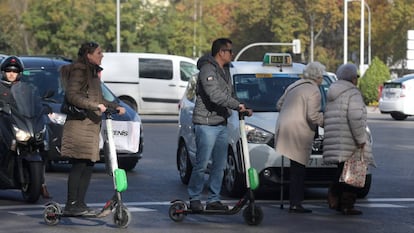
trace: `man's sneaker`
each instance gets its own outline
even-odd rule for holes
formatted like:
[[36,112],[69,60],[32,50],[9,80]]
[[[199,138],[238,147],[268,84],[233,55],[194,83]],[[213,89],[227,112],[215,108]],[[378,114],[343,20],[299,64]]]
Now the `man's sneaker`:
[[65,206],[63,214],[69,216],[81,216],[87,213],[88,211],[80,207],[76,201],[71,201],[73,202],[67,202]]
[[215,201],[215,202],[208,203],[206,207],[206,210],[221,210],[225,211],[229,209],[229,207],[228,206],[223,204],[219,201]]
[[195,212],[200,212],[204,210],[204,208],[200,200],[194,200],[190,201],[190,209]]

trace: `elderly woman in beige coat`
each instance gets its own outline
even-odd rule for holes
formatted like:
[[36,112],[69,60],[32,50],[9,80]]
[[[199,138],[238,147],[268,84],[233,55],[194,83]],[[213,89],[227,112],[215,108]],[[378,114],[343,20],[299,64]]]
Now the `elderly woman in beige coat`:
[[303,72],[303,78],[290,85],[279,100],[276,107],[280,112],[276,125],[275,136],[275,148],[277,152],[290,159],[290,188],[289,192],[290,200],[290,205],[289,212],[294,213],[309,213],[313,211],[303,208],[302,203],[304,197],[304,189],[305,169],[311,153],[312,143],[318,127],[323,125],[323,114],[321,111],[321,96],[319,86],[322,82],[325,70],[325,66],[318,62],[312,62],[307,65]]
[[78,107],[87,111],[87,117],[81,120],[76,118],[72,115],[68,114],[63,130],[62,143],[61,152],[62,156],[69,157],[72,165],[69,174],[67,200],[64,211],[66,215],[76,216],[83,215],[95,215],[94,211],[87,207],[85,200],[86,193],[90,182],[94,163],[99,160],[99,137],[101,125],[102,113],[106,111],[107,107],[116,108],[120,114],[125,114],[125,108],[118,106],[117,104],[106,101],[103,97],[99,75],[102,69],[100,66],[103,56],[102,51],[98,44],[93,42],[88,42],[81,45],[78,54],[78,58],[76,62],[70,65],[62,67],[61,73],[68,72],[68,80],[64,80],[65,96],[68,102]]

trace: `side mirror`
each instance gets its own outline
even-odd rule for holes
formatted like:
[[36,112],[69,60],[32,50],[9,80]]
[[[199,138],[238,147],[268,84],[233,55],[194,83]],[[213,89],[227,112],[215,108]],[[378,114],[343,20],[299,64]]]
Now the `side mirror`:
[[42,98],[45,99],[52,97],[55,93],[55,91],[51,89],[50,89],[46,91]]
[[43,112],[41,113],[46,114],[48,114],[53,113],[53,109],[49,106],[51,105],[45,104],[43,104]]

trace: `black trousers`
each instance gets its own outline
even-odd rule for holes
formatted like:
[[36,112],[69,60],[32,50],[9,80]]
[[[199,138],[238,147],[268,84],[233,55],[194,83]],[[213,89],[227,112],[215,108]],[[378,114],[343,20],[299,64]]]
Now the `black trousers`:
[[290,171],[289,169],[290,177],[289,195],[290,197],[290,205],[301,205],[301,204],[304,199],[304,183],[306,172],[306,166],[299,163],[293,160],[290,160]]
[[90,183],[91,178],[93,170],[94,162],[84,159],[71,159],[72,166],[69,174],[68,183],[67,203],[75,201],[79,203],[84,203],[87,190]]

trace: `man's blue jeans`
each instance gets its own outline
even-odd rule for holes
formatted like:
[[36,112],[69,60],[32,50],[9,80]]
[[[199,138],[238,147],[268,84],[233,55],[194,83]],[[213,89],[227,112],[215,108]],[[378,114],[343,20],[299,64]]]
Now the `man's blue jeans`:
[[205,125],[195,125],[196,147],[197,147],[196,156],[196,162],[193,166],[192,172],[188,187],[188,192],[191,200],[200,200],[204,185],[204,177],[206,168],[211,157],[212,163],[208,184],[209,193],[207,203],[218,201],[220,201],[220,194],[224,172],[226,164],[227,158],[228,134],[227,125],[221,125],[211,126]]

